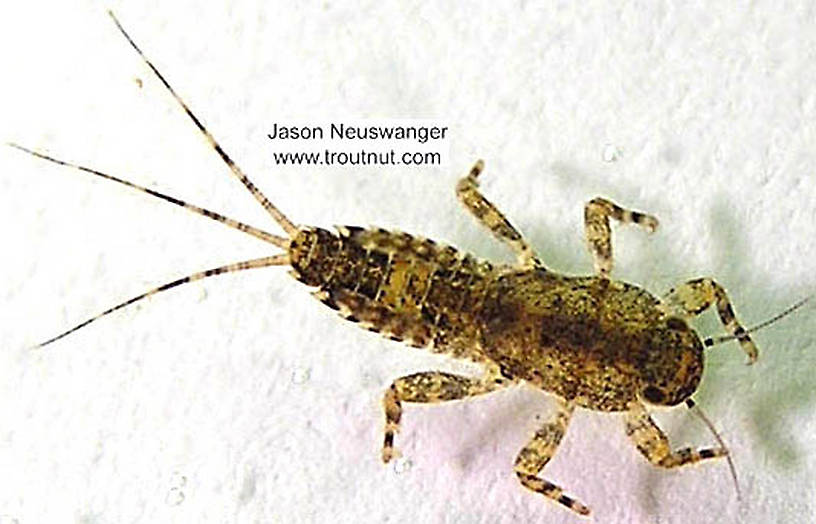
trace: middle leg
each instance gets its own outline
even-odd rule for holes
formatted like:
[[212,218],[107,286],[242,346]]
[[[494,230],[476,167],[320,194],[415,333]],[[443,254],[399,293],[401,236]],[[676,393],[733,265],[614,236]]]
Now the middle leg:
[[553,419],[544,424],[516,457],[514,469],[519,480],[526,488],[543,495],[582,515],[589,515],[590,509],[578,501],[564,494],[561,487],[537,476],[549,461],[553,455],[565,432],[575,406],[570,402],[558,399],[558,411]]
[[602,197],[596,197],[585,205],[585,237],[589,248],[593,256],[596,272],[603,277],[607,277],[611,271],[613,266],[610,219],[613,218],[622,223],[634,223],[645,228],[650,232],[654,232],[658,226],[658,220],[653,216],[621,207],[614,203]]

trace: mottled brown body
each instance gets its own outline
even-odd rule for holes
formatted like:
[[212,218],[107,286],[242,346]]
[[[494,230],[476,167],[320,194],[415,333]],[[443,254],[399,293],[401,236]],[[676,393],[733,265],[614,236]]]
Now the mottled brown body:
[[[399,232],[339,226],[338,233],[316,228],[300,229],[288,252],[295,278],[319,289],[314,295],[344,317],[386,337],[429,350],[496,366],[505,379],[522,380],[587,408],[605,411],[625,411],[647,384],[669,385],[666,370],[675,370],[672,360],[684,364],[689,373],[680,378],[688,385],[677,394],[676,404],[695,390],[702,373],[702,346],[683,321],[665,314],[658,299],[638,287],[600,277],[567,277],[536,267],[525,269],[489,263],[447,246]],[[672,347],[684,347],[683,337],[692,343],[692,350],[685,352],[672,351]],[[652,374],[644,373],[650,366],[655,368]]]
[[211,147],[287,235],[280,236],[105,173],[12,144],[16,148],[43,159],[119,183],[168,202],[269,243],[284,252],[204,270],[172,281],[125,301],[40,344],[46,346],[104,316],[157,293],[211,276],[270,266],[290,266],[294,277],[315,289],[314,296],[349,320],[392,339],[483,364],[484,372],[479,378],[427,370],[395,379],[384,393],[385,424],[382,458],[385,463],[399,455],[393,443],[401,421],[403,402],[432,403],[464,399],[522,383],[550,393],[557,407],[551,419],[545,421],[515,458],[514,471],[522,485],[581,515],[589,515],[589,508],[539,476],[561,442],[575,407],[624,412],[626,432],[642,455],[656,466],[671,468],[727,455],[724,447],[672,450],[668,439],[648,414],[647,405],[671,406],[687,400],[699,384],[703,369],[703,344],[685,320],[714,306],[724,327],[753,362],[759,354],[747,331],[739,325],[724,289],[709,277],[687,281],[660,299],[635,286],[610,279],[613,264],[610,222],[633,223],[653,232],[659,225],[655,217],[623,208],[600,196],[588,202],[584,209],[585,237],[595,263],[595,276],[569,277],[547,270],[532,248],[504,216],[478,189],[481,160],[457,183],[456,192],[464,207],[517,255],[518,265],[495,265],[433,241],[398,232],[338,226],[337,232],[295,225],[249,180],[113,17],[117,27],[191,119]]
[[673,380],[686,386],[675,394],[673,405],[692,393],[699,382],[702,371],[702,345],[682,320],[673,318],[671,322],[659,306],[660,302],[647,292],[635,286],[599,277],[567,277],[536,269],[505,273],[493,285],[483,312],[483,349],[486,355],[498,364],[505,375],[521,379],[583,407],[603,411],[624,411],[650,383],[665,390]]
[[487,358],[480,350],[480,317],[485,298],[498,273],[492,264],[477,259],[453,248],[403,233],[376,229],[368,230],[355,227],[339,227],[337,234],[318,228],[302,229],[292,241],[289,256],[295,278],[319,289],[315,294],[323,303],[340,312],[343,317],[394,340],[480,362]]

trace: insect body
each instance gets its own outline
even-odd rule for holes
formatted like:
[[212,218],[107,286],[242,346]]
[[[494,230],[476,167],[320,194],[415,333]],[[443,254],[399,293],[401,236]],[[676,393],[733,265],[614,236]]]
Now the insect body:
[[517,265],[494,265],[447,246],[399,232],[338,226],[337,231],[295,226],[259,191],[224,151],[114,18],[119,29],[181,106],[229,168],[287,234],[279,236],[107,174],[17,146],[30,154],[135,188],[273,244],[284,252],[198,272],[158,287],[118,305],[41,344],[45,346],[103,316],[156,293],[213,275],[275,265],[291,267],[292,276],[314,289],[314,296],[347,319],[389,338],[481,364],[485,373],[479,378],[434,371],[422,372],[395,379],[383,395],[386,422],[381,459],[387,463],[398,454],[393,443],[401,420],[403,403],[430,403],[462,399],[523,383],[550,393],[557,399],[558,412],[541,426],[515,459],[514,471],[522,485],[586,516],[590,510],[540,475],[563,436],[575,407],[610,412],[625,412],[625,430],[644,457],[657,466],[672,468],[728,454],[724,447],[672,450],[665,435],[649,416],[646,405],[676,405],[689,399],[699,384],[703,369],[703,347],[717,343],[711,339],[701,340],[685,321],[714,305],[730,337],[737,339],[752,363],[758,352],[749,335],[738,323],[723,288],[709,278],[688,281],[660,299],[635,286],[610,279],[612,260],[610,220],[636,224],[654,232],[658,223],[654,217],[622,208],[602,197],[590,201],[585,208],[586,239],[595,262],[596,276],[567,277],[548,270],[513,226],[478,190],[478,178],[484,166],[480,160],[455,188],[464,206],[517,254]]
[[[458,187],[459,196],[468,208],[519,253],[519,266],[496,266],[446,246],[402,233],[340,226],[337,234],[321,229],[299,229],[287,251],[295,278],[318,289],[314,295],[346,318],[390,338],[484,364],[487,372],[479,379],[436,372],[419,373],[397,379],[385,394],[386,427],[382,459],[387,462],[395,456],[393,441],[401,419],[402,402],[440,402],[487,393],[523,381],[560,397],[560,411],[517,456],[515,470],[522,484],[553,499],[581,514],[589,514],[589,509],[537,475],[555,451],[575,406],[604,411],[627,411],[627,430],[643,454],[656,465],[673,467],[727,454],[723,448],[671,452],[666,438],[649,417],[642,402],[674,406],[688,398],[698,387],[703,369],[703,344],[681,316],[703,310],[718,299],[724,324],[735,334],[740,332],[721,287],[710,280],[695,280],[677,289],[664,303],[638,287],[609,279],[609,216],[636,221],[654,230],[658,222],[652,217],[627,211],[603,199],[592,200],[587,209],[588,234],[594,231],[590,225],[599,224],[600,237],[588,237],[600,275],[592,277],[568,277],[546,270],[527,245],[492,204],[477,191],[476,178],[484,165],[480,161]],[[747,334],[740,339],[752,359],[757,351]]]

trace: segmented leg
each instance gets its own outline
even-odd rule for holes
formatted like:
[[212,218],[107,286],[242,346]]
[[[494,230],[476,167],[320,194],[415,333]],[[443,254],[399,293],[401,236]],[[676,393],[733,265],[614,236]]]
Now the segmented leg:
[[[671,290],[664,299],[664,303],[674,311],[684,316],[695,316],[703,312],[712,305],[716,305],[719,317],[726,331],[737,339],[749,359],[749,364],[754,363],[758,357],[758,350],[750,336],[737,320],[731,304],[723,287],[710,278],[697,278],[689,281]],[[713,345],[712,339],[705,339],[705,345]]]
[[728,453],[726,449],[721,447],[705,448],[697,450],[690,448],[683,448],[677,451],[672,451],[667,437],[651,418],[642,404],[636,403],[626,412],[625,425],[627,434],[641,453],[651,463],[662,468],[673,468],[698,462],[707,459],[726,456]]
[[654,232],[658,226],[658,220],[653,216],[623,208],[612,202],[602,197],[596,197],[585,205],[585,235],[588,246],[594,258],[595,271],[604,278],[611,272],[613,265],[613,256],[611,238],[610,217],[624,224],[633,223],[645,228],[650,232]]
[[467,176],[460,179],[456,187],[456,192],[459,199],[472,214],[500,240],[505,243],[514,251],[520,264],[524,267],[543,266],[536,257],[531,247],[498,209],[479,192],[477,178],[483,169],[485,164],[482,160],[478,160]]
[[393,444],[394,436],[398,431],[402,413],[402,407],[401,402],[432,403],[456,400],[492,392],[507,385],[507,381],[501,377],[490,375],[484,378],[472,378],[441,372],[432,371],[417,373],[399,378],[392,383],[385,393],[383,401],[386,421],[382,457],[383,462],[387,463],[399,455]]
[[590,509],[578,501],[564,494],[562,488],[537,476],[553,455],[565,432],[575,405],[559,399],[559,408],[554,418],[541,427],[530,441],[518,454],[515,461],[514,469],[521,483],[530,490],[541,494],[582,515],[589,515]]

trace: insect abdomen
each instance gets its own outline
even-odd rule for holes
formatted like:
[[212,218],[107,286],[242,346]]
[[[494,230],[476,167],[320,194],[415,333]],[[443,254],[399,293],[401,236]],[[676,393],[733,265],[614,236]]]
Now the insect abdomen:
[[302,229],[292,242],[289,252],[294,277],[306,284],[320,288],[314,294],[325,304],[338,311],[346,318],[392,339],[405,341],[417,347],[429,347],[438,352],[452,352],[455,356],[483,360],[478,350],[479,329],[475,320],[482,306],[487,288],[496,274],[493,266],[452,248],[400,232],[352,227],[338,227],[338,234],[319,228]]

